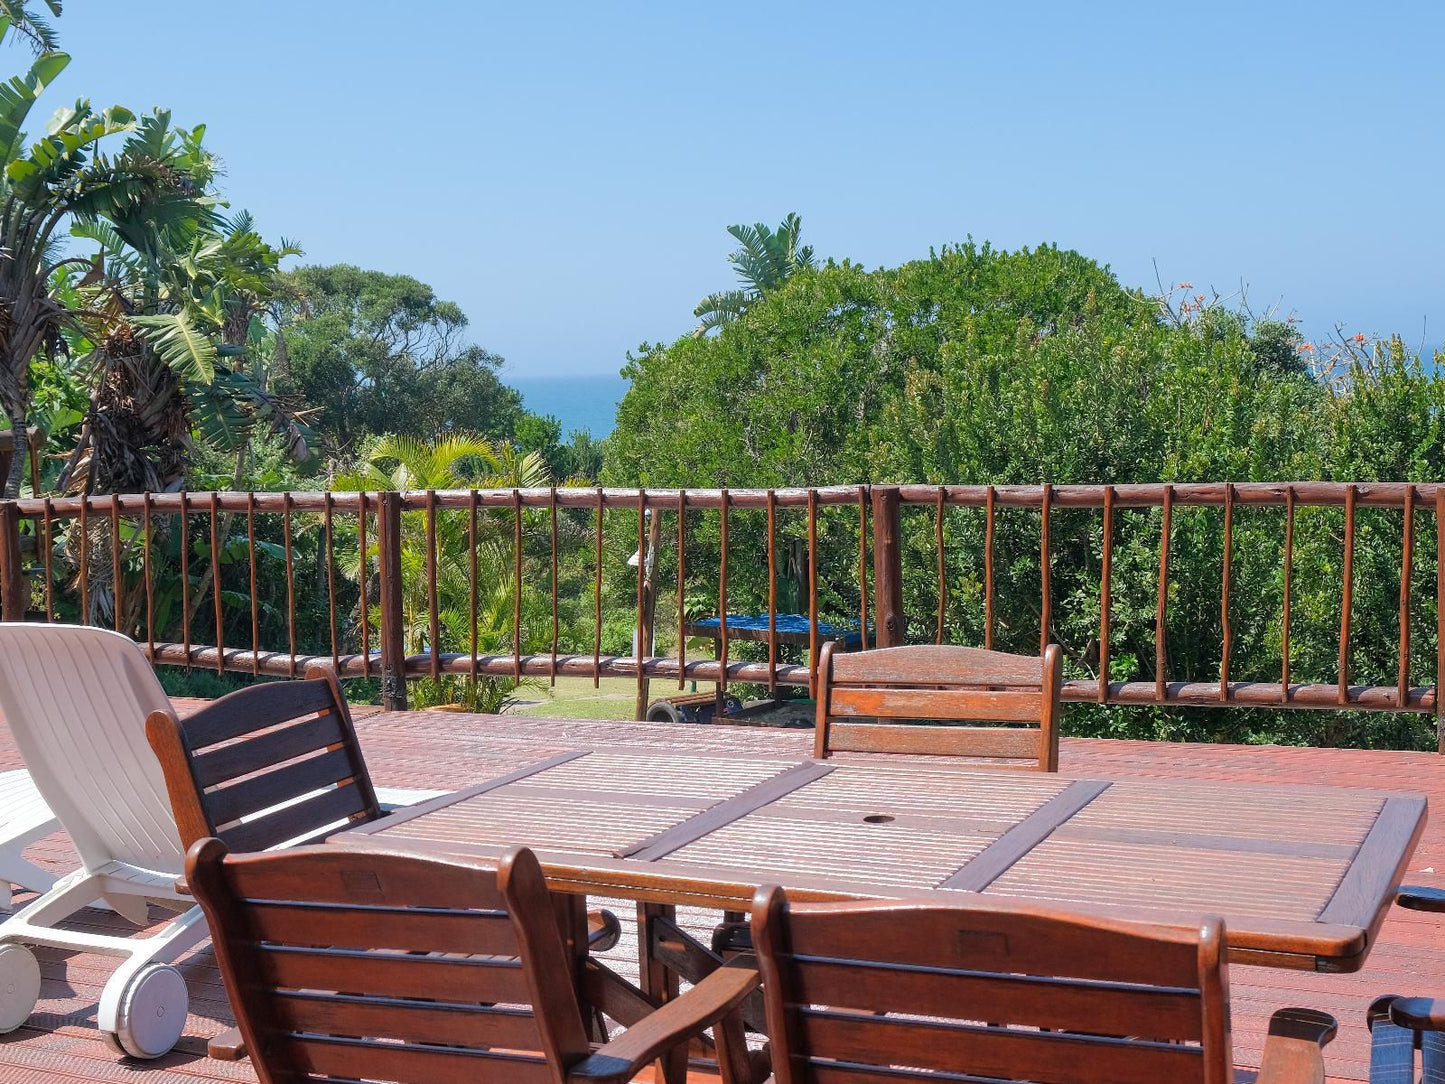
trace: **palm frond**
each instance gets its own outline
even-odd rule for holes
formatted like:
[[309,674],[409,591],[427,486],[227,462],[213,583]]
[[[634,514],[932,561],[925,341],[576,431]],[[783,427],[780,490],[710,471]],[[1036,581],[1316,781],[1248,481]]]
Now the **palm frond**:
[[0,83],[0,148],[4,153],[7,162],[16,156],[23,138],[23,129],[31,109],[42,92],[69,64],[71,58],[63,52],[46,52],[36,58],[24,76],[15,76]]
[[[53,51],[57,48],[58,39],[53,27],[46,18],[29,10],[29,5],[22,0],[0,0],[0,40],[4,35],[4,31],[13,30],[17,36],[27,42],[37,54]],[[61,14],[62,0],[43,0],[51,15],[57,17]]]
[[131,317],[131,322],[146,331],[147,342],[160,358],[172,369],[186,378],[207,385],[215,380],[218,356],[215,343],[209,336],[196,327],[186,312]]

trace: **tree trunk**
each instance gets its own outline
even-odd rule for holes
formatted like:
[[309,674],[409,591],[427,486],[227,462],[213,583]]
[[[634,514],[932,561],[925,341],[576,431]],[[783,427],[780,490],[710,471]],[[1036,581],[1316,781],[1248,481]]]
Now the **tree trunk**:
[[7,408],[14,445],[13,454],[4,483],[3,498],[12,499],[19,497],[20,486],[25,476],[26,458],[29,452],[28,433],[24,409],[22,405],[17,411],[14,407]]

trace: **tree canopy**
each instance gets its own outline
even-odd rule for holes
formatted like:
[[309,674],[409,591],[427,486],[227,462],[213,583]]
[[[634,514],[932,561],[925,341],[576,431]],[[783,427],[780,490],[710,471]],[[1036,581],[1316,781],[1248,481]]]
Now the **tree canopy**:
[[[847,261],[800,272],[713,335],[641,346],[623,370],[633,383],[621,405],[603,476],[612,484],[760,487],[898,482],[1028,484],[1340,479],[1435,480],[1445,459],[1445,381],[1398,343],[1343,344],[1329,365],[1308,364],[1314,352],[1286,323],[1262,320],[1183,291],[1161,300],[1124,288],[1104,265],[1052,246],[1008,252],[968,241],[896,268],[869,271]],[[1168,667],[1172,680],[1217,679],[1221,539],[1216,510],[1193,509],[1175,514]],[[1235,519],[1234,598],[1247,600],[1234,618],[1234,677],[1278,680],[1281,514],[1258,512]],[[1319,741],[1426,741],[1424,722],[1295,713],[1289,724],[1236,711],[1095,715],[1096,728],[1125,726],[1129,733],[1257,740],[1303,726]],[[1064,510],[1053,522],[1053,639],[1063,644],[1072,676],[1096,677],[1100,533],[1097,516]],[[1157,511],[1124,515],[1116,542],[1111,679],[1151,679],[1159,525]],[[1399,532],[1382,523],[1361,527],[1356,552],[1357,673],[1393,680]],[[997,522],[999,647],[1036,652],[1040,637],[1038,513],[1008,512]],[[1298,615],[1338,615],[1339,513],[1309,509],[1297,522],[1294,603]],[[960,510],[947,517],[948,641],[982,643],[981,515]],[[915,636],[931,637],[938,601],[934,524],[922,515],[905,517],[905,597]],[[766,596],[760,525],[739,514],[731,526],[736,607],[761,607]],[[1297,626],[1291,643],[1299,674],[1333,680],[1338,616]],[[823,516],[823,548],[832,568],[857,568],[856,515],[850,525]],[[856,610],[856,589],[823,582],[824,605],[841,618]],[[701,569],[717,545],[715,521],[702,517],[689,567]],[[1428,634],[1413,641],[1427,673],[1434,648]],[[780,536],[797,540],[803,524],[785,516]]]
[[499,380],[502,359],[467,340],[468,319],[457,304],[438,298],[431,287],[411,277],[344,265],[303,267],[282,275],[272,313],[283,339],[284,356],[278,360],[276,378],[279,392],[317,409],[311,423],[332,454],[353,454],[367,435],[397,432],[431,437],[463,430],[492,439],[511,439],[523,412],[520,394]]

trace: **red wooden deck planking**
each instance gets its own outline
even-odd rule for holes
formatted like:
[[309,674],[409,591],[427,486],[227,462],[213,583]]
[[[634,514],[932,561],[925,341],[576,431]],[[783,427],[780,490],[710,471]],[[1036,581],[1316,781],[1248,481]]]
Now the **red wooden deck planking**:
[[[418,712],[386,714],[363,708],[356,710],[358,729],[376,781],[386,785],[428,787],[463,786],[554,750],[604,744],[653,745],[805,756],[811,752],[811,731],[722,726],[670,727],[650,724],[504,718]],[[94,955],[39,949],[44,977],[41,1003],[29,1026],[0,1039],[0,1084],[39,1081],[133,1081],[142,1084],[194,1084],[198,1081],[255,1081],[247,1063],[217,1063],[204,1057],[205,1040],[232,1021],[208,948],[202,948],[181,964],[190,985],[192,1014],[179,1048],[153,1064],[123,1063],[101,1044],[94,1029],[95,1003],[114,962]],[[1445,994],[1445,923],[1440,917],[1395,909],[1365,969],[1349,976],[1237,967],[1231,973],[1236,1058],[1242,1066],[1257,1066],[1268,1015],[1282,1005],[1310,1005],[1335,1014],[1341,1021],[1340,1037],[1327,1049],[1331,1080],[1366,1080],[1369,1042],[1362,1023],[1365,1006],[1381,992]],[[1210,778],[1281,783],[1328,783],[1425,792],[1437,811],[1445,807],[1445,759],[1434,754],[1064,739],[1061,771],[1096,778]],[[1415,882],[1445,888],[1445,820],[1429,824],[1407,876]],[[61,835],[40,842],[29,852],[36,860],[63,869],[74,865],[68,844]],[[7,730],[0,724],[0,769],[21,764]],[[86,913],[96,927],[117,928],[126,924],[103,912]]]

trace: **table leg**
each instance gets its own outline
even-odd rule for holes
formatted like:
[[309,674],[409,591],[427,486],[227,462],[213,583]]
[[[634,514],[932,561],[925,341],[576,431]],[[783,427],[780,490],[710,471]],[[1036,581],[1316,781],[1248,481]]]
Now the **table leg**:
[[[584,985],[583,976],[589,953],[587,903],[587,896],[558,893],[553,892],[552,899],[566,954],[572,960],[574,989],[581,991]],[[605,1042],[607,1037],[595,1008],[579,995],[578,1003],[582,1013],[584,1030],[592,1041]]]
[[[642,992],[662,1004],[675,998],[680,990],[678,976],[667,969],[652,953],[652,926],[655,919],[675,920],[675,907],[666,904],[638,903],[638,933],[639,969]],[[688,1048],[683,1044],[666,1053],[657,1062],[656,1079],[659,1084],[686,1084]]]

